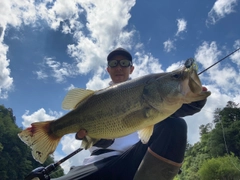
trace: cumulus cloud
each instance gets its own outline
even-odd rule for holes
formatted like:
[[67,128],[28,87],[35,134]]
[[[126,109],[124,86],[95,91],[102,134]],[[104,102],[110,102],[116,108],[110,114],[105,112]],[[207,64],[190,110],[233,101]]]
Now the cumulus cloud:
[[[202,75],[207,74],[204,76],[207,76],[206,80],[213,82],[211,83],[215,83],[225,92],[229,92],[233,91],[238,92],[239,87],[236,87],[236,84],[238,84],[238,79],[239,69],[234,68],[234,67],[227,64],[225,66],[221,66],[221,65],[222,64],[218,63],[209,70]],[[210,42],[212,43],[204,42],[203,43],[198,49],[195,55],[196,60],[204,67],[202,68],[207,68],[219,60],[222,54],[220,50],[218,50],[216,42]],[[224,77],[223,79],[223,75],[224,73]]]
[[8,46],[0,42],[0,99],[6,99],[8,96],[8,92],[12,89],[13,85],[13,79],[10,75],[9,63],[10,61],[6,56],[8,50]]
[[[117,47],[122,46],[130,50],[131,50],[132,40],[135,31],[133,30],[127,31],[123,29],[128,23],[131,16],[129,12],[132,7],[134,6],[135,2],[134,0],[124,2],[119,0],[120,1],[96,1],[93,6],[90,1],[82,2],[81,6],[86,13],[86,18],[87,24],[85,24],[86,31],[75,31],[73,36],[78,43],[74,44],[68,45],[68,54],[76,60],[78,69],[80,74],[85,74],[91,71],[97,76],[99,76],[99,71],[103,72],[102,77],[105,75],[106,59],[107,54],[113,49]],[[100,66],[103,70],[98,70]],[[107,2],[108,6],[105,6]]]
[[178,62],[177,62],[170,65],[166,70],[166,72],[170,72],[175,70],[183,66],[184,62],[182,61]]
[[237,5],[237,0],[217,0],[214,4],[212,8],[208,14],[208,19],[206,21],[207,24],[214,24],[221,19],[230,14],[234,12],[235,11],[234,9]]
[[28,109],[22,116],[23,121],[22,123],[24,127],[28,127],[34,122],[39,122],[48,120],[52,120],[56,119],[61,116],[62,116],[62,112],[51,111],[50,109],[49,113],[46,113],[46,110],[43,108],[40,109],[36,111],[31,114],[30,115]]

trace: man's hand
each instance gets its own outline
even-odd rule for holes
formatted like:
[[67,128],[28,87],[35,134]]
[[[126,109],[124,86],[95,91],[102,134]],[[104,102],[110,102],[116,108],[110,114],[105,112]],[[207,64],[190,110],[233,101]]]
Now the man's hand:
[[202,89],[202,91],[207,91],[207,88],[203,86]]
[[[202,109],[205,104],[207,100],[208,99],[204,99],[204,100],[193,102],[189,104],[183,104],[180,109],[179,109],[171,116],[179,117],[183,117],[187,116],[192,115],[198,112]],[[206,87],[202,87],[202,91],[207,91],[207,88]]]
[[75,137],[77,140],[82,140],[86,135],[87,137],[87,131],[84,129],[79,130],[76,134]]
[[[114,140],[115,139],[100,139],[100,140],[96,142],[93,146],[104,148],[106,148],[113,144]],[[77,140],[83,140],[84,137],[87,136],[87,131],[84,129],[79,130],[76,134],[75,137]]]

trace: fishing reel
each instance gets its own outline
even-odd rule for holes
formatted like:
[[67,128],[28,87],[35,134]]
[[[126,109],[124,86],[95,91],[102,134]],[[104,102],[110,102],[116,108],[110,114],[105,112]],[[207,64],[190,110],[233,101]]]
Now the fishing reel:
[[50,180],[50,177],[48,173],[49,171],[48,172],[47,168],[43,167],[39,167],[35,169],[26,177],[25,176],[25,180]]

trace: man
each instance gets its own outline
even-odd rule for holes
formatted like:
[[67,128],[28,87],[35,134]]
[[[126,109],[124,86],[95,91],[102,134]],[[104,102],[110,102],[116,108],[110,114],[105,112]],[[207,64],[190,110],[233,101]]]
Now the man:
[[[91,156],[85,159],[82,166],[72,168],[68,174],[62,177],[58,178],[58,180],[69,179],[106,180],[113,180],[117,179],[122,180],[140,180],[144,179],[151,180],[172,180],[176,174],[177,175],[182,164],[186,147],[187,137],[187,126],[185,121],[181,117],[194,114],[200,111],[200,109],[205,105],[206,100],[203,101],[195,102],[189,105],[185,104],[176,112],[171,116],[154,126],[154,131],[148,143],[144,144],[141,143],[136,132],[127,136],[113,140],[107,140],[103,139],[97,142],[90,150],[92,152]],[[130,75],[134,69],[132,62],[132,57],[129,52],[122,48],[117,48],[109,54],[107,58],[108,64],[107,70],[112,80],[109,85],[123,82],[128,80]],[[84,130],[80,130],[76,135],[76,139],[82,139],[88,133]]]

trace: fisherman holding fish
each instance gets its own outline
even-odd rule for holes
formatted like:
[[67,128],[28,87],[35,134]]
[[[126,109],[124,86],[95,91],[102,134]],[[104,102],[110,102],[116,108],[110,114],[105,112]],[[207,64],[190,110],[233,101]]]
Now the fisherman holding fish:
[[[55,180],[85,179],[90,180],[102,179],[107,180],[113,180],[117,179],[122,180],[172,180],[180,171],[180,167],[182,166],[187,140],[187,125],[185,121],[182,117],[195,114],[195,113],[199,112],[206,102],[206,96],[203,100],[192,102],[189,104],[184,104],[173,114],[162,121],[155,124],[152,134],[149,140],[146,140],[145,144],[139,141],[139,136],[137,132],[128,135],[123,137],[112,139],[102,139],[97,142],[90,148],[91,156],[86,158],[81,166],[76,167],[72,167],[69,173]],[[122,48],[117,48],[111,52],[107,57],[107,61],[108,65],[107,70],[112,80],[109,85],[112,86],[129,80],[134,68],[131,54],[126,50]],[[76,139],[84,139],[88,134],[87,130],[81,129],[76,134]],[[207,91],[206,87],[201,87],[203,92]],[[121,103],[122,99],[118,99],[120,100],[114,103]],[[141,133],[149,133],[147,128],[147,130]]]
[[[116,179],[123,180],[135,180],[150,179],[171,180],[179,171],[182,164],[186,147],[187,135],[187,127],[186,123],[182,117],[199,112],[206,102],[206,98],[212,93],[203,87],[197,73],[197,67],[196,62],[190,59],[185,62],[185,66],[171,72],[150,74],[133,79],[128,78],[134,69],[131,53],[122,48],[118,48],[111,52],[107,57],[108,66],[107,70],[112,80],[109,87],[96,91],[77,88],[70,90],[63,101],[62,107],[71,111],[56,120],[52,120],[41,122],[35,122],[29,127],[18,134],[19,138],[32,149],[32,155],[37,162],[44,163],[49,155],[53,153],[62,137],[67,134],[72,133],[76,133],[76,138],[82,140],[81,147],[85,149],[90,149],[91,153],[90,157],[85,158],[82,166],[72,168],[68,174],[56,179],[59,180],[68,179],[83,179],[94,180],[92,179],[112,180]],[[40,173],[38,168],[36,171]]]

